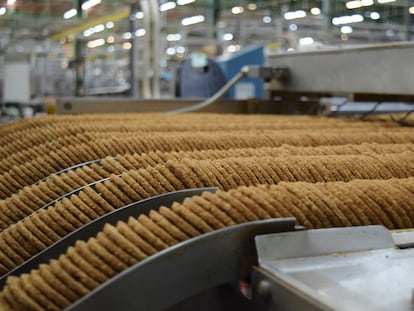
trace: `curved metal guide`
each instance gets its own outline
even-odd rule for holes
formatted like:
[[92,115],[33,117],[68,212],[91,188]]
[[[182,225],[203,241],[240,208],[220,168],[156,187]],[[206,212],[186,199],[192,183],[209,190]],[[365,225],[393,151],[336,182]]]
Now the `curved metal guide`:
[[[76,170],[76,169],[81,167],[93,165],[91,164],[95,163],[100,164],[102,160],[103,159],[95,159],[97,160],[93,160],[85,162],[84,162],[74,165],[70,167],[65,168],[50,175],[52,175],[54,174],[59,176],[60,175],[64,173],[66,173],[72,170]],[[46,181],[49,177],[48,175],[40,180],[34,183],[33,185],[37,185],[42,182]]]
[[[107,177],[93,182],[94,183],[87,184],[71,191],[47,203],[40,208],[36,210],[33,214],[38,213],[40,210],[45,209],[66,198],[70,199],[69,198],[73,195],[77,195],[78,194],[87,187],[91,188],[99,194],[99,192],[96,188],[95,186],[100,183],[102,183],[110,179],[111,178]],[[121,176],[121,174],[120,174],[116,176]]]
[[254,237],[258,235],[295,230],[295,218],[281,218],[246,223],[211,232],[178,244],[144,260],[122,272],[87,295],[69,307],[66,311],[107,310],[163,310],[206,290],[225,284],[232,284],[250,275],[252,266],[257,264],[257,256],[255,248]]
[[58,258],[61,254],[65,252],[68,247],[74,245],[77,240],[86,240],[94,236],[103,229],[105,224],[110,224],[114,225],[119,221],[127,221],[129,217],[137,217],[142,214],[146,214],[152,209],[162,206],[170,207],[175,202],[182,203],[185,199],[197,195],[201,195],[204,191],[214,192],[218,189],[215,187],[208,187],[204,188],[187,189],[168,193],[152,197],[136,202],[115,210],[96,219],[67,235],[63,238],[28,260],[0,278],[0,290],[4,287],[7,277],[13,275],[18,275],[29,272],[33,269],[37,268],[39,264],[46,263],[50,260]]

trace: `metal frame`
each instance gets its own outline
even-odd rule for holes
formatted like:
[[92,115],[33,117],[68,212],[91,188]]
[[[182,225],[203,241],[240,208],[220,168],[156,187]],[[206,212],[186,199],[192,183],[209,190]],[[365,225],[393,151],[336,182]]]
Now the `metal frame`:
[[125,270],[84,297],[69,307],[66,311],[101,310],[150,310],[154,311],[163,310],[208,289],[225,284],[232,284],[250,275],[252,266],[256,264],[256,259],[254,241],[255,236],[271,232],[283,232],[295,230],[295,218],[286,218],[251,222],[226,228],[196,237],[169,248]]

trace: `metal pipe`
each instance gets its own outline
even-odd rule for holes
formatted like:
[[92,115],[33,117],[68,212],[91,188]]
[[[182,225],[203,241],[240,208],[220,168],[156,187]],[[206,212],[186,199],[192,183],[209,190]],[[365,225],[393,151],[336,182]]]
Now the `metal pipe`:
[[144,14],[143,25],[144,23],[144,28],[147,32],[149,34],[143,37],[143,44],[145,48],[143,48],[142,67],[142,75],[141,73],[142,81],[142,92],[143,98],[151,98],[150,80],[149,76],[149,72],[150,68],[148,66],[150,63],[150,58],[152,46],[150,44],[150,34],[152,30],[151,27],[151,15],[149,6],[147,0],[141,0],[141,7]]

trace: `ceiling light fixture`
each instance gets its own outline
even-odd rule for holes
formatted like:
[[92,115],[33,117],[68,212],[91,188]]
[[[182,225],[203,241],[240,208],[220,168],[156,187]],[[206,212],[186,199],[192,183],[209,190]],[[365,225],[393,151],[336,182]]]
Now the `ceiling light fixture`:
[[67,11],[63,14],[64,19],[69,19],[77,15],[77,10],[73,8],[74,9],[71,9]]
[[100,2],[101,4],[101,0],[89,0],[85,2],[81,5],[82,10],[87,10],[93,7],[94,6],[98,5]]
[[105,44],[105,39],[101,38],[99,39],[93,40],[88,42],[87,44],[88,48],[95,48],[99,46],[101,46]]
[[410,14],[414,14],[414,6],[411,6],[408,11],[409,11]]
[[378,0],[378,3],[382,4],[387,3],[394,2],[397,0]]
[[264,16],[262,19],[263,23],[268,24],[270,24],[272,22],[272,18],[269,16]]
[[129,32],[125,32],[122,36],[123,38],[127,40],[132,38],[132,34]]
[[140,19],[144,18],[144,13],[142,11],[138,11],[135,15],[136,19]]
[[7,10],[6,8],[2,7],[0,9],[0,14],[1,16],[6,14]]
[[122,44],[122,48],[126,50],[128,50],[132,48],[132,46],[131,42],[125,42]]
[[106,28],[110,29],[114,27],[114,23],[111,21],[109,21],[105,24]]
[[242,14],[244,12],[244,8],[241,6],[236,6],[232,8],[231,11],[232,13],[236,15],[238,14]]
[[321,9],[317,7],[312,7],[310,11],[312,15],[320,15],[321,13]]
[[257,5],[254,3],[249,3],[247,7],[249,11],[250,9],[252,11],[257,9]]
[[105,30],[105,26],[103,24],[99,24],[93,27],[95,33],[100,32]]
[[284,18],[287,20],[291,20],[301,18],[303,18],[307,16],[307,13],[303,10],[299,10],[295,11],[291,11],[287,12],[284,14]]
[[167,41],[171,42],[176,41],[182,40],[181,39],[181,35],[177,33],[175,34],[168,34],[166,37]]
[[353,30],[351,26],[342,26],[340,30],[341,32],[341,33],[345,34],[349,34],[353,32]]
[[311,37],[304,37],[299,39],[299,44],[302,45],[310,45],[314,43],[314,39]]
[[135,32],[135,36],[140,37],[145,35],[146,34],[146,30],[142,28],[141,29],[137,29]]
[[232,33],[225,33],[223,36],[223,40],[225,41],[229,41],[233,40],[234,37]]
[[16,0],[7,0],[7,5],[14,5],[16,2]]
[[186,26],[203,22],[205,21],[205,17],[202,15],[195,15],[197,16],[193,16],[182,19],[181,24],[184,26]]
[[374,20],[377,20],[381,18],[381,17],[380,13],[376,12],[371,12],[370,14],[370,18]]
[[353,9],[360,8],[364,6],[370,6],[374,4],[374,1],[372,0],[354,0],[352,1],[347,1],[345,5],[347,9]]
[[334,17],[332,20],[332,24],[335,25],[340,25],[354,23],[360,22],[364,21],[364,17],[360,14],[353,14],[355,15],[348,16]]
[[176,7],[176,3],[171,1],[160,5],[159,8],[160,11],[162,12],[170,10],[175,8]]
[[185,5],[195,2],[195,0],[177,0],[177,4],[180,5]]

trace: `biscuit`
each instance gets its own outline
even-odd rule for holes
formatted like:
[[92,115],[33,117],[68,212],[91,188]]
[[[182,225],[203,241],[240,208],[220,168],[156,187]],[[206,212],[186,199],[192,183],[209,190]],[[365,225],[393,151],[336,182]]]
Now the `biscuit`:
[[42,311],[45,309],[34,300],[22,289],[23,285],[21,279],[14,276],[10,276],[7,280],[6,285],[2,292],[2,297],[13,309],[18,310],[23,310],[27,309],[35,311]]
[[[106,247],[114,248],[113,244],[102,232],[98,233],[98,234],[96,239],[90,239],[87,243],[87,247],[110,267],[115,271],[119,272],[128,268],[128,265],[110,250],[107,249],[98,239],[102,240],[109,245]],[[126,254],[120,251],[116,252],[121,254],[127,259],[123,258],[128,262],[133,260]]]
[[[85,262],[80,259],[80,258],[73,254],[74,250],[73,247],[69,247],[66,254],[60,256],[58,261],[61,268],[65,270],[69,274],[70,274],[79,285],[79,290],[82,286],[82,291],[87,290],[84,292],[78,292],[83,295],[84,295],[93,289],[99,286],[99,282],[98,282],[87,272],[91,272],[85,269],[85,265],[80,264]],[[79,260],[72,261],[72,258],[79,259]],[[69,252],[71,252],[73,256],[68,255]]]
[[138,218],[138,220],[142,225],[146,227],[152,232],[162,240],[169,246],[176,245],[179,241],[173,237],[170,233],[165,230],[160,226],[153,222],[151,218],[150,218],[145,215],[141,214]]
[[75,242],[75,246],[76,252],[86,260],[92,265],[99,271],[105,275],[106,279],[116,274],[116,271],[105,262],[93,252],[91,250],[89,246],[89,240],[88,243],[79,240]]
[[151,210],[149,214],[149,216],[154,223],[161,227],[166,231],[174,238],[178,241],[182,241],[186,240],[190,238],[190,236],[188,235],[173,223],[171,223],[168,219],[158,212]]
[[138,221],[132,217],[131,216],[128,220],[128,224],[135,233],[140,236],[150,244],[151,246],[159,251],[168,248],[168,245],[161,239],[152,232],[146,227]]
[[155,248],[135,232],[132,230],[130,225],[125,223],[126,222],[119,221],[116,226],[117,230],[121,234],[128,240],[133,244],[139,248],[146,256],[152,255],[158,252]]
[[134,244],[126,238],[122,234],[118,232],[118,228],[116,228],[108,224],[106,224],[103,230],[103,231],[108,238],[117,246],[123,250],[129,255],[133,258],[133,263],[130,264],[132,264],[136,262],[136,261],[140,261],[148,257],[140,248],[140,246]]

